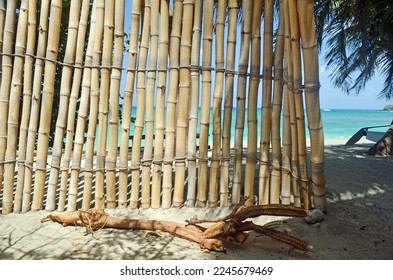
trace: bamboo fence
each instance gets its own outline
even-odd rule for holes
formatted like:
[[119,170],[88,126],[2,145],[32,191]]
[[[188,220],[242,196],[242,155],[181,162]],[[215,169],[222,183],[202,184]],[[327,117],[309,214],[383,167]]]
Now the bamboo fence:
[[[66,10],[62,0],[22,1],[0,1],[0,207],[3,214],[42,210],[73,211],[77,209],[109,208],[228,207],[247,198],[246,205],[261,204],[290,205],[306,209],[317,208],[326,210],[324,166],[324,141],[319,99],[318,49],[315,32],[314,3],[309,0],[279,0],[279,9],[274,9],[274,1],[228,0],[133,0],[131,14],[125,14],[127,1],[74,0]],[[58,57],[60,41],[66,46],[62,62]],[[311,146],[306,146],[306,120],[308,125]],[[68,26],[67,35],[60,34],[60,26]],[[238,22],[239,9],[242,13],[242,21]]]

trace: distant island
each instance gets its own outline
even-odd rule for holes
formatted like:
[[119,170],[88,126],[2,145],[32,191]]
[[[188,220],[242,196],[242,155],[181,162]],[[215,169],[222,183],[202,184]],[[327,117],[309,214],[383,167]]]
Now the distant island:
[[393,111],[393,104],[389,104],[385,106],[384,105],[383,111]]

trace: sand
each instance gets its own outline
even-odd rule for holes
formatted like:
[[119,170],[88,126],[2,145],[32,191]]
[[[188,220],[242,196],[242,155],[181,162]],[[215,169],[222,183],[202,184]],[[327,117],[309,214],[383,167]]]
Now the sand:
[[[102,229],[92,234],[86,234],[84,228],[65,227],[53,222],[40,223],[40,219],[48,214],[44,211],[24,214],[12,214],[0,217],[0,259],[163,259],[167,260],[182,259],[220,260],[239,259],[297,259],[301,260],[320,259],[328,260],[335,259],[393,259],[393,178],[392,173],[393,157],[371,157],[364,154],[371,145],[367,142],[350,147],[334,143],[325,147],[328,209],[323,221],[312,225],[307,224],[302,218],[286,218],[260,217],[254,221],[259,224],[263,224],[274,219],[284,219],[285,223],[279,229],[310,242],[314,248],[310,251],[305,252],[294,249],[287,245],[258,234],[251,233],[247,241],[243,244],[225,242],[226,252],[204,252],[197,244],[166,234],[162,237],[154,236],[146,236],[146,231],[130,231],[110,229]],[[206,216],[225,216],[229,209],[183,209],[112,210],[107,212],[111,214],[143,219],[155,219],[181,222],[196,215],[200,218]]]

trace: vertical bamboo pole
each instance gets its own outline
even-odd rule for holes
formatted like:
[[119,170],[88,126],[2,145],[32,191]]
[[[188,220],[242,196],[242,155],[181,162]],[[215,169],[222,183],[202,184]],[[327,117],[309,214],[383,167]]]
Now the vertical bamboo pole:
[[[14,36],[16,8],[17,1],[12,0],[8,0],[7,5],[6,16],[4,30],[4,39],[5,43],[2,50],[3,54],[2,67],[2,79],[0,87],[0,194],[2,189],[4,166],[5,155],[7,143],[7,127],[8,115],[9,101],[11,86],[13,59]],[[2,212],[5,212],[4,207]]]
[[[3,40],[5,23],[6,11],[5,0],[0,0],[0,50],[2,53],[3,49],[3,45],[4,41]],[[2,74],[2,67],[0,67],[0,84],[1,86]],[[0,56],[0,66],[2,66],[2,56]]]
[[229,182],[229,175],[231,140],[232,114],[233,104],[234,77],[236,45],[237,23],[237,19],[238,5],[237,0],[229,0],[228,5],[228,29],[227,44],[226,65],[225,88],[224,113],[222,139],[222,148],[220,184],[220,206],[224,207],[228,206]]
[[73,65],[75,61],[79,23],[79,19],[81,11],[81,0],[76,1],[72,1],[70,8],[70,15],[68,28],[67,43],[64,61],[65,65],[63,69],[61,81],[60,98],[59,110],[56,125],[52,155],[51,166],[47,192],[46,210],[51,211],[55,210],[56,191],[60,167],[62,150],[68,110],[70,91],[71,93],[71,87],[73,72]]
[[219,0],[218,2],[216,24],[216,71],[214,92],[213,99],[213,144],[211,165],[210,172],[209,195],[209,207],[216,207],[218,204],[218,181],[220,164],[221,144],[221,111],[225,72],[224,47],[224,43],[225,23],[227,0]]
[[[109,97],[110,79],[112,55],[114,28],[114,19],[115,1],[106,1],[105,10],[104,33],[102,56],[101,80],[99,97],[98,130],[97,166],[95,190],[95,209],[104,209],[105,205],[105,196],[104,192],[105,176],[105,165],[106,151],[107,137],[108,115],[108,105]],[[114,184],[113,187],[109,187],[110,193],[110,201],[111,207],[114,207],[115,197]]]
[[169,33],[169,4],[167,0],[163,1],[161,1],[160,12],[160,32],[159,30],[160,38],[159,45],[158,76],[156,99],[156,112],[155,117],[156,121],[154,151],[153,169],[152,182],[152,187],[151,208],[160,208],[161,185],[162,165],[164,141],[164,109],[165,105],[166,83],[168,64]]
[[151,9],[149,1],[145,0],[144,9],[144,13],[140,51],[137,74],[137,114],[135,124],[134,136],[132,146],[132,157],[131,162],[132,176],[131,181],[132,179],[130,206],[132,208],[137,208],[139,205],[140,179],[140,166],[141,148],[142,136],[144,125],[144,120],[146,97],[146,65],[148,56],[149,44],[150,21]]
[[[92,44],[91,53],[88,47],[86,59],[86,64],[92,66],[91,70],[84,69],[82,85],[81,99],[78,114],[77,126],[75,132],[74,147],[72,157],[71,179],[70,179],[68,196],[67,211],[75,211],[78,191],[78,186],[84,140],[84,136],[86,127],[86,120],[88,116],[89,108],[89,103],[94,103],[90,100],[94,94],[97,99],[98,84],[97,86],[99,71],[98,66],[100,62],[100,53],[102,41],[104,18],[104,0],[96,0],[93,7],[93,15],[95,10],[96,21],[94,28],[91,25],[91,33],[93,30],[94,35],[91,41]],[[82,208],[86,209],[90,208],[91,196],[91,184],[87,185],[86,182],[86,173],[85,175],[85,182],[83,194],[83,203]],[[98,122],[96,121],[97,114],[90,116],[89,123],[89,129],[92,122]],[[88,167],[86,162],[86,168],[92,169],[92,165]],[[94,108],[96,114],[98,108]],[[91,137],[91,133],[89,133],[87,137]],[[93,141],[95,136],[93,133]]]
[[141,14],[141,5],[140,1],[134,0],[133,2],[131,16],[130,39],[130,44],[128,62],[128,67],[126,77],[126,84],[124,92],[124,97],[122,117],[121,133],[120,156],[119,167],[120,171],[119,178],[119,208],[127,208],[128,169],[129,145],[130,125],[132,106],[132,102],[134,90],[136,66],[138,55],[139,30]]
[[179,55],[181,32],[183,8],[183,0],[174,0],[174,8],[170,44],[170,65],[169,80],[166,117],[166,132],[165,151],[163,163],[164,163],[163,174],[163,184],[162,205],[163,209],[171,207],[172,184],[172,169],[174,158],[176,114],[177,94],[179,78]]
[[12,78],[12,82],[9,103],[10,108],[8,116],[7,145],[5,157],[4,176],[3,210],[4,215],[12,212],[14,193],[14,178],[15,172],[16,154],[18,134],[19,118],[20,96],[22,88],[22,77],[21,73],[23,72],[24,57],[26,48],[28,15],[28,1],[23,0],[20,6],[18,23],[15,46],[15,54]]
[[234,178],[232,193],[232,203],[237,205],[240,201],[240,198],[242,182],[242,170],[243,148],[243,136],[244,132],[245,110],[246,92],[247,84],[247,72],[249,60],[250,37],[251,33],[252,7],[252,2],[248,0],[244,0],[242,4],[243,17],[242,22],[242,27],[241,46],[238,69],[237,100],[237,109],[235,131]]
[[[251,56],[250,77],[248,99],[248,133],[247,154],[244,189],[244,196],[250,198],[246,201],[246,205],[252,205],[254,201],[254,180],[256,167],[257,153],[257,107],[258,91],[260,75],[260,63],[261,41],[261,16],[263,3],[260,1],[254,1],[252,17],[253,26],[252,24],[251,43]],[[269,17],[269,13],[268,12],[264,14],[265,19]],[[264,91],[264,99],[267,94],[272,94]],[[263,53],[266,55],[271,55],[271,53],[269,54]],[[270,122],[270,117],[268,120],[263,119]]]
[[27,136],[31,105],[32,94],[32,90],[34,58],[36,38],[36,14],[37,12],[36,1],[29,1],[28,29],[26,54],[25,63],[23,87],[23,95],[22,114],[20,124],[20,129],[18,145],[18,171],[17,184],[15,194],[14,212],[18,213],[21,211],[23,194],[23,189],[25,168]]
[[302,76],[300,46],[300,41],[299,24],[297,12],[296,1],[289,1],[289,23],[290,27],[293,68],[293,88],[296,111],[297,132],[298,142],[299,163],[301,186],[302,186],[304,207],[307,211],[310,207],[310,199],[307,169],[307,151],[306,144],[305,123],[303,101]]
[[272,140],[272,167],[270,191],[270,204],[280,204],[281,175],[281,164],[282,160],[281,149],[281,140],[280,133],[283,92],[283,67],[284,45],[284,19],[283,0],[280,0],[279,5],[280,12],[279,17],[279,23],[277,31],[277,35],[274,57],[274,86],[272,106],[272,130],[271,134]]
[[116,182],[116,166],[118,150],[118,137],[119,115],[119,100],[121,76],[121,70],[123,59],[124,33],[124,20],[125,0],[117,0],[115,8],[114,45],[113,70],[112,68],[111,76],[109,110],[110,119],[109,124],[109,137],[108,144],[109,142],[107,161],[106,159],[107,173],[106,177],[107,183],[107,208],[116,208],[116,190],[115,186]]
[[77,103],[78,101],[82,78],[82,71],[84,74],[84,79],[87,79],[90,88],[90,79],[92,55],[92,49],[94,37],[94,31],[96,19],[95,12],[96,1],[93,5],[91,18],[89,39],[87,45],[85,65],[86,69],[83,69],[83,59],[84,55],[87,26],[87,21],[89,18],[90,0],[83,0],[81,17],[79,24],[76,55],[75,62],[75,67],[73,75],[73,79],[69,103],[67,122],[64,153],[61,166],[61,174],[60,191],[58,203],[58,211],[64,211],[68,185],[69,170],[71,158],[73,141],[75,126],[75,122]]
[[190,85],[190,63],[191,45],[193,18],[194,0],[184,0],[184,6],[183,21],[180,52],[180,61],[179,86],[178,109],[178,113],[176,131],[176,154],[175,161],[176,169],[173,200],[173,206],[178,207],[182,206],[184,199],[185,164],[186,158],[186,142],[187,136],[189,103]]
[[311,162],[312,182],[314,202],[314,207],[326,211],[327,204],[326,199],[324,167],[324,141],[323,128],[320,110],[319,89],[319,76],[318,53],[318,47],[315,32],[314,1],[306,0],[298,0],[299,21],[300,31],[302,42],[302,50],[304,65],[304,79],[306,99],[306,106],[311,144]]
[[196,207],[204,207],[206,203],[206,197],[208,181],[208,147],[209,129],[210,115],[211,93],[211,70],[212,48],[212,34],[214,10],[214,1],[208,0],[205,3],[203,24],[204,22],[203,39],[202,75],[202,100],[201,109],[199,153],[198,185]]
[[41,101],[41,86],[43,74],[43,58],[44,58],[47,46],[47,41],[49,10],[50,1],[46,0],[41,2],[38,45],[37,46],[36,60],[34,68],[34,72],[33,91],[31,112],[28,129],[26,152],[24,187],[23,192],[22,212],[24,213],[30,210],[33,166],[36,140],[36,135],[38,128],[38,124]]
[[150,50],[148,70],[147,75],[146,98],[146,112],[145,116],[146,134],[145,144],[142,161],[142,185],[141,208],[150,208],[150,181],[152,157],[153,146],[154,126],[154,93],[156,78],[157,62],[159,31],[158,27],[159,13],[159,1],[155,0],[152,0],[150,31]]
[[36,164],[37,168],[36,173],[32,206],[32,211],[41,210],[43,207],[44,189],[46,177],[46,170],[48,150],[50,127],[52,112],[54,89],[57,61],[60,32],[62,7],[62,0],[53,0],[51,4],[51,9],[49,30],[48,37],[48,45],[46,55],[45,70],[45,74],[43,87],[41,113],[39,114],[42,116],[46,115],[46,117],[41,117],[39,125],[37,151],[37,160]]
[[187,157],[188,167],[188,178],[187,201],[186,203],[188,207],[195,207],[196,186],[197,178],[196,161],[197,152],[196,147],[198,116],[199,105],[200,73],[200,54],[202,27],[203,5],[204,4],[202,0],[195,0],[194,16],[194,20],[192,44],[191,55],[191,67],[190,71],[191,79],[190,112],[189,118],[188,145],[188,153]]

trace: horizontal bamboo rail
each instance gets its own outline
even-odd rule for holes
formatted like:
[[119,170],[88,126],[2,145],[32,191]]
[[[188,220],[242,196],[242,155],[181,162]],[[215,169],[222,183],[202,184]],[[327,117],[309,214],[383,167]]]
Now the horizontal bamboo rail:
[[[307,0],[281,0],[279,12],[273,9],[273,0],[257,1],[244,0],[241,5],[235,0],[206,1],[200,0],[133,0],[131,12],[128,1],[120,0],[112,1],[94,0],[93,5],[87,0],[72,1],[71,7],[62,7],[62,0],[42,1],[41,11],[28,1],[8,1],[0,16],[0,208],[3,214],[42,210],[74,211],[78,209],[126,207],[228,207],[248,197],[247,204],[293,205],[304,209],[315,208],[326,210],[322,123],[319,102],[318,57],[314,26],[313,7]],[[310,126],[311,147],[305,147],[305,118]],[[70,13],[70,22],[60,22],[60,13]],[[130,30],[130,42],[126,53],[124,33]],[[241,24],[236,21],[239,9],[244,15]],[[259,30],[252,22],[266,21]],[[66,36],[60,31],[63,25],[69,30]],[[305,115],[302,106],[304,98],[306,102]],[[263,67],[258,63],[263,55]]]

